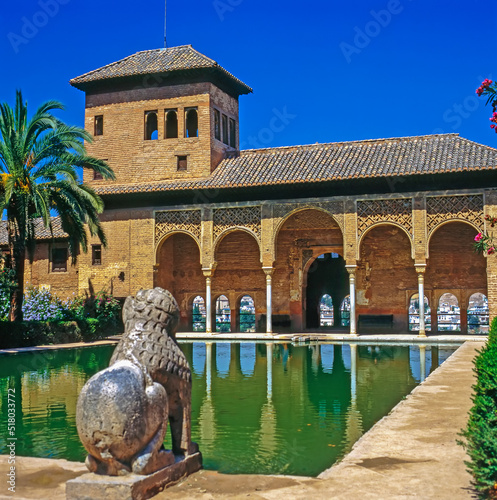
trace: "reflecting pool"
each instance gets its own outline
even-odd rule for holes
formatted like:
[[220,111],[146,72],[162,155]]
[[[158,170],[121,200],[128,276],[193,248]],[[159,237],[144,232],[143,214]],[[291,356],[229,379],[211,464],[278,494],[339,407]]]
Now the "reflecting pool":
[[[192,419],[193,439],[198,442],[203,455],[205,468],[228,473],[244,473],[317,475],[349,451],[355,441],[388,412],[420,382],[458,348],[453,345],[368,345],[318,343],[295,345],[290,343],[212,342],[183,342],[182,347],[190,362],[193,374]],[[35,352],[0,356],[0,380],[2,415],[0,438],[0,453],[6,454],[7,420],[7,388],[15,389],[17,455],[84,460],[85,452],[79,441],[75,425],[76,402],[79,392],[89,377],[107,366],[114,346],[101,346],[88,348]]]

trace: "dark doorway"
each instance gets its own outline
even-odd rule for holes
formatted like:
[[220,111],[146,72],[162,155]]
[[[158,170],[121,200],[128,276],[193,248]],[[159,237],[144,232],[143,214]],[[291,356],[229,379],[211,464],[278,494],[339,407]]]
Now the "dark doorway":
[[343,299],[349,294],[348,274],[345,267],[345,260],[339,254],[333,253],[328,253],[318,256],[309,269],[307,275],[306,304],[306,329],[319,329],[321,321],[320,314],[321,298],[326,294],[330,296],[332,300],[333,308],[334,325],[341,326],[341,306]]

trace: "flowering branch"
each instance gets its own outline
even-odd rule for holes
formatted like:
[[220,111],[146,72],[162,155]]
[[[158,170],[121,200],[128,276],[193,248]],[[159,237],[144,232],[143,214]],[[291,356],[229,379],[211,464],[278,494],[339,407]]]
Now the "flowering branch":
[[476,91],[477,96],[487,96],[487,100],[486,105],[491,105],[493,109],[493,113],[491,118],[489,120],[493,123],[489,126],[497,133],[497,84],[491,80],[485,79],[480,86]]
[[[482,232],[477,234],[474,240],[475,251],[489,255],[490,255],[496,252],[496,246],[493,237],[486,232]],[[490,223],[490,227],[494,228],[497,223],[497,218],[486,215],[485,220]]]

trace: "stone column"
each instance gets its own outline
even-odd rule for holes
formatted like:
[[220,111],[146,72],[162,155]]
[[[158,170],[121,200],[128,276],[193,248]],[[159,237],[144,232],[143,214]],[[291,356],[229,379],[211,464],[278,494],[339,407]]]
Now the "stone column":
[[275,268],[269,267],[262,267],[266,275],[266,333],[270,334],[274,333],[272,331],[272,274]]
[[427,265],[415,265],[418,278],[418,292],[419,314],[419,336],[426,337],[425,315],[424,298],[425,298],[424,287],[424,273]]
[[211,297],[212,277],[213,271],[210,269],[203,269],[203,272],[206,279],[206,297],[205,301],[206,311],[206,333],[212,334],[212,302]]
[[345,265],[346,268],[349,274],[350,298],[350,335],[357,336],[356,317],[356,293],[355,276],[357,265]]

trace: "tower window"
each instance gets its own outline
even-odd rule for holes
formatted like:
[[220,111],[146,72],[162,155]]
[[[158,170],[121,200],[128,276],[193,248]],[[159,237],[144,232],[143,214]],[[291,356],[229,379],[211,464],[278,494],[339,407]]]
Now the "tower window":
[[186,171],[187,169],[187,156],[177,156],[177,171]]
[[198,112],[197,108],[190,108],[185,110],[186,137],[190,138],[194,137],[198,137]]
[[[93,180],[101,180],[103,179],[103,175],[101,173],[94,171],[93,172]],[[109,160],[107,159],[101,159],[106,162]]]
[[236,148],[236,124],[234,119],[230,118],[229,121],[229,143],[230,147],[235,148]]
[[165,139],[172,138],[178,138],[178,119],[177,110],[165,110]]
[[101,265],[102,263],[102,249],[100,244],[98,245],[92,245],[92,265]]
[[222,117],[222,130],[223,144],[224,142],[227,146],[229,144],[228,135],[228,118],[227,116],[223,114]]
[[216,109],[214,109],[214,129],[215,139],[220,140],[221,140],[221,122],[220,111]]
[[103,135],[103,115],[99,115],[94,117],[94,136],[99,136]]
[[145,140],[158,140],[158,128],[157,111],[146,111],[145,114]]
[[52,272],[67,272],[67,260],[68,252],[67,248],[52,248]]

